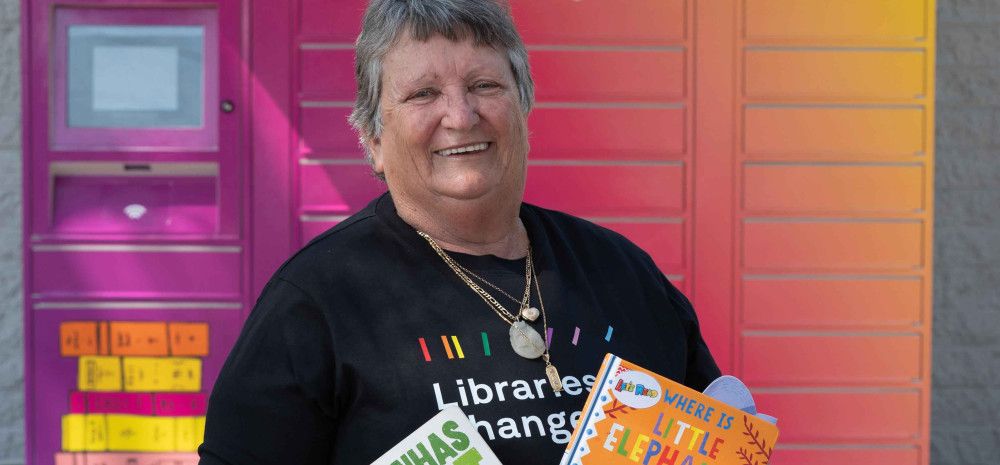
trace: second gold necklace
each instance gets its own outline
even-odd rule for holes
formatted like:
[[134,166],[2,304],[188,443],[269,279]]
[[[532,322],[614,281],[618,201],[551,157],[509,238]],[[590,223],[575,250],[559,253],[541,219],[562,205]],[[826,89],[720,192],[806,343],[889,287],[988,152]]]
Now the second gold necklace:
[[[428,235],[420,230],[416,232],[427,241],[432,248],[461,280],[482,298],[493,311],[510,326],[509,334],[512,348],[518,355],[530,359],[542,357],[546,365],[545,372],[552,389],[557,392],[561,391],[563,387],[557,368],[551,362],[551,357],[546,342],[539,333],[526,322],[521,319],[524,315],[524,304],[516,315],[507,310],[501,303],[469,277],[462,267]],[[547,320],[539,283],[533,265],[530,247],[529,247],[526,259],[526,295],[530,294],[531,281],[533,280],[537,294],[543,322],[543,331],[547,332]],[[498,288],[490,283],[490,287]]]

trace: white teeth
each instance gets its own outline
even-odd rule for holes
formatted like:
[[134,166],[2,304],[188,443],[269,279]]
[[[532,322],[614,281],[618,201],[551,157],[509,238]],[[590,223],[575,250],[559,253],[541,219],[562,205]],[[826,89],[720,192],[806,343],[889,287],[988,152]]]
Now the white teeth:
[[467,146],[443,150],[436,152],[438,154],[443,156],[447,156],[455,154],[471,152],[484,150],[488,148],[489,143],[480,143]]

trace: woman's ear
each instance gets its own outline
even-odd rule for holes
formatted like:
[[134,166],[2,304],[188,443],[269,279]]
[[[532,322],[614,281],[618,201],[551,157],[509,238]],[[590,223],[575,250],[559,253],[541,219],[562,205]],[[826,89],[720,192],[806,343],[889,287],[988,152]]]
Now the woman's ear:
[[384,175],[383,155],[381,151],[381,137],[374,137],[366,141],[367,149],[372,158],[372,167],[374,172],[380,175]]

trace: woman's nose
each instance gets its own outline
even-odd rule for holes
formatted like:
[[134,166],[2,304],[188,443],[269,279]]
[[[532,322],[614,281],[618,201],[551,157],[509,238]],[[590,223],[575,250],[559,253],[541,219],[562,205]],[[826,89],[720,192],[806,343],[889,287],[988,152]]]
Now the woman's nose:
[[479,121],[478,109],[475,101],[475,97],[465,93],[445,96],[445,113],[442,119],[442,126],[451,129],[469,129],[475,126]]

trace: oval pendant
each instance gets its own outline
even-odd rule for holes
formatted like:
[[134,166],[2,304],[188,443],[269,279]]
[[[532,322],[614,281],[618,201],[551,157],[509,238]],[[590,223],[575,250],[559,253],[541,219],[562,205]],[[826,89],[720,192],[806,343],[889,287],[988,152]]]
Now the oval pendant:
[[533,359],[540,357],[545,351],[544,341],[539,333],[533,328],[523,321],[516,321],[511,326],[509,331],[511,346],[516,353],[524,358]]
[[527,321],[534,322],[538,317],[540,313],[536,307],[528,307],[522,309],[520,313],[521,317]]

